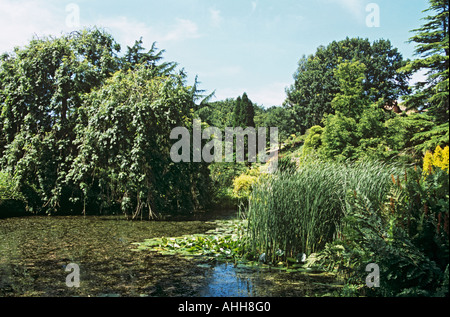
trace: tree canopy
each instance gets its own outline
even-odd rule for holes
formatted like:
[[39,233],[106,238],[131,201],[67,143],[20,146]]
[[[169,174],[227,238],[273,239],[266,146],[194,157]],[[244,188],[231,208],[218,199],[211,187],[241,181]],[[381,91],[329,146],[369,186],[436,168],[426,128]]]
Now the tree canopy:
[[[416,43],[416,60],[406,61],[389,40],[382,39],[372,42],[367,39],[348,38],[319,47],[315,53],[300,59],[293,83],[286,91],[287,97],[282,107],[263,108],[252,102],[246,92],[236,98],[210,102],[211,95],[200,102],[197,81],[187,86],[184,70],[177,70],[177,63],[164,61],[163,54],[154,44],[146,51],[141,38],[122,53],[120,45],[105,31],[97,28],[78,31],[58,37],[35,38],[26,46],[0,56],[0,166],[2,175],[11,175],[29,210],[52,213],[58,211],[120,210],[133,217],[167,212],[198,210],[207,207],[210,181],[228,175],[222,184],[232,184],[231,180],[242,168],[194,163],[174,164],[170,158],[170,131],[175,127],[192,128],[193,119],[200,118],[203,123],[223,130],[227,127],[278,127],[283,149],[292,149],[304,143],[297,158],[312,155],[326,160],[401,159],[410,163],[421,159],[425,151],[448,145],[448,55],[448,0],[431,0],[423,26],[415,31],[409,42]],[[412,74],[426,70],[426,78],[412,87],[407,87]]]
[[365,80],[362,84],[362,89],[369,99],[373,102],[383,99],[386,105],[393,106],[399,97],[408,93],[408,84],[409,74],[396,72],[406,63],[397,49],[393,47],[389,40],[380,40],[370,43],[368,39],[354,38],[346,38],[345,40],[332,42],[326,47],[322,46],[318,48],[315,54],[308,56],[304,56],[300,59],[297,71],[294,75],[295,82],[287,91],[287,98],[284,105],[291,112],[292,122],[296,130],[304,134],[308,128],[321,124],[325,114],[333,114],[334,110],[331,105],[334,98],[340,91],[340,87],[334,72],[338,65],[344,62],[358,61],[365,65]]
[[421,71],[425,72],[426,79],[415,84],[413,88],[413,92],[405,97],[405,104],[408,109],[412,109],[421,113],[420,120],[431,120],[427,127],[422,131],[416,135],[416,139],[421,140],[419,148],[424,151],[433,149],[438,145],[447,145],[449,141],[449,23],[449,0],[430,0],[430,7],[423,12],[431,14],[422,19],[427,22],[419,29],[411,30],[416,34],[409,39],[409,43],[416,43],[415,53],[418,58],[410,62],[400,71],[413,73]]
[[418,58],[409,62],[402,70],[405,72],[417,72],[423,70],[427,76],[425,81],[416,82],[414,93],[405,97],[405,103],[410,109],[429,110],[436,118],[440,122],[448,122],[449,118],[448,110],[449,86],[449,0],[430,0],[430,7],[424,11],[433,14],[423,18],[427,22],[420,28],[411,31],[416,34],[409,39],[409,43],[416,43],[415,53]]
[[233,127],[255,127],[254,119],[255,115],[254,105],[248,97],[246,93],[243,93],[242,97],[239,96],[236,100],[234,110],[234,114]]
[[[53,212],[63,209],[67,210],[94,209],[121,207],[124,212],[136,216],[140,215],[144,207],[150,210],[149,214],[174,210],[180,205],[187,208],[202,208],[201,194],[197,184],[208,184],[195,181],[207,172],[200,166],[174,166],[168,159],[167,151],[169,136],[168,129],[177,125],[185,126],[192,122],[192,110],[197,93],[195,84],[191,87],[185,85],[185,75],[175,73],[175,63],[158,63],[163,58],[154,46],[146,53],[139,40],[123,56],[119,58],[120,47],[108,33],[98,29],[92,29],[73,33],[56,38],[36,38],[23,48],[18,48],[11,54],[3,54],[0,66],[0,122],[1,128],[0,147],[1,167],[11,175],[15,175],[18,183],[24,193],[30,210]],[[186,176],[180,181],[170,178],[179,173],[181,168]]]

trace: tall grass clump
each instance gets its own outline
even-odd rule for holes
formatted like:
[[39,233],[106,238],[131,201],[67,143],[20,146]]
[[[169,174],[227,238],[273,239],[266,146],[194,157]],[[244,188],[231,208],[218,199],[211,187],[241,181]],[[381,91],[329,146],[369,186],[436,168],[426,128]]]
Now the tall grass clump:
[[308,255],[322,249],[326,243],[331,241],[340,233],[341,219],[346,215],[348,192],[363,193],[375,204],[382,204],[391,182],[391,175],[395,173],[396,167],[376,162],[343,163],[316,161],[303,165],[299,169],[279,172],[262,178],[254,184],[249,203],[248,216],[249,221],[247,247],[251,254],[258,256],[264,255],[265,260],[272,262],[284,261],[290,258],[296,259],[303,253]]

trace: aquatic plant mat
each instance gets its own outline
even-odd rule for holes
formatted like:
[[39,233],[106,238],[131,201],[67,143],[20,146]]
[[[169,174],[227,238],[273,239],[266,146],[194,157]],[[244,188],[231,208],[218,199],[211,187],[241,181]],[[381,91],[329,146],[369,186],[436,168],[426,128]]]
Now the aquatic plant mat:
[[[234,236],[230,222],[184,221],[128,221],[118,216],[90,217],[33,217],[0,219],[0,297],[37,296],[41,297],[58,296],[104,296],[199,297],[204,296],[217,297],[222,296],[292,297],[333,295],[340,286],[332,275],[316,272],[288,271],[284,269],[264,267],[255,263],[241,263],[230,258],[231,253],[235,252]],[[66,266],[71,263],[79,264],[80,270],[80,288],[69,288],[66,284]],[[165,242],[159,250],[149,251],[155,241]],[[213,238],[220,242],[213,243],[209,249],[204,247]]]

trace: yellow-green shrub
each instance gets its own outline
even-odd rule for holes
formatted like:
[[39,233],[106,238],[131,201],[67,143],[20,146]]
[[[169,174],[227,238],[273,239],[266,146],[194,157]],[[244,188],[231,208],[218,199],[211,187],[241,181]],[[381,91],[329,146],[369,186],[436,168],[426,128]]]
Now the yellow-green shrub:
[[432,174],[434,169],[438,168],[445,171],[449,174],[449,146],[447,146],[443,149],[438,145],[433,153],[429,151],[425,153],[423,167],[423,172],[425,176]]
[[253,184],[255,184],[261,176],[262,170],[258,167],[254,167],[249,169],[245,172],[233,180],[233,194],[235,198],[242,199],[248,199],[251,193]]
[[233,180],[233,193],[237,198],[241,199],[245,199],[249,197],[251,193],[251,189],[253,184],[257,181],[257,177],[245,174],[243,174]]

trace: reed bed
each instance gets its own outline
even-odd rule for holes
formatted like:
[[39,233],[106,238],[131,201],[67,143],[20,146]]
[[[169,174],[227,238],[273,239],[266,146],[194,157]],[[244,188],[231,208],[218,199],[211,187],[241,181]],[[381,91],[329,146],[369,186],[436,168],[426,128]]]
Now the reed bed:
[[345,163],[338,163],[317,161],[302,166],[294,171],[280,172],[262,177],[253,187],[249,202],[248,215],[247,247],[250,252],[256,256],[264,255],[264,259],[273,262],[299,259],[303,253],[307,255],[318,251],[335,238],[339,231],[340,223],[347,210],[346,197],[352,193],[360,193],[366,196],[373,204],[382,204],[388,192],[392,174],[397,174],[398,167],[377,162]]

